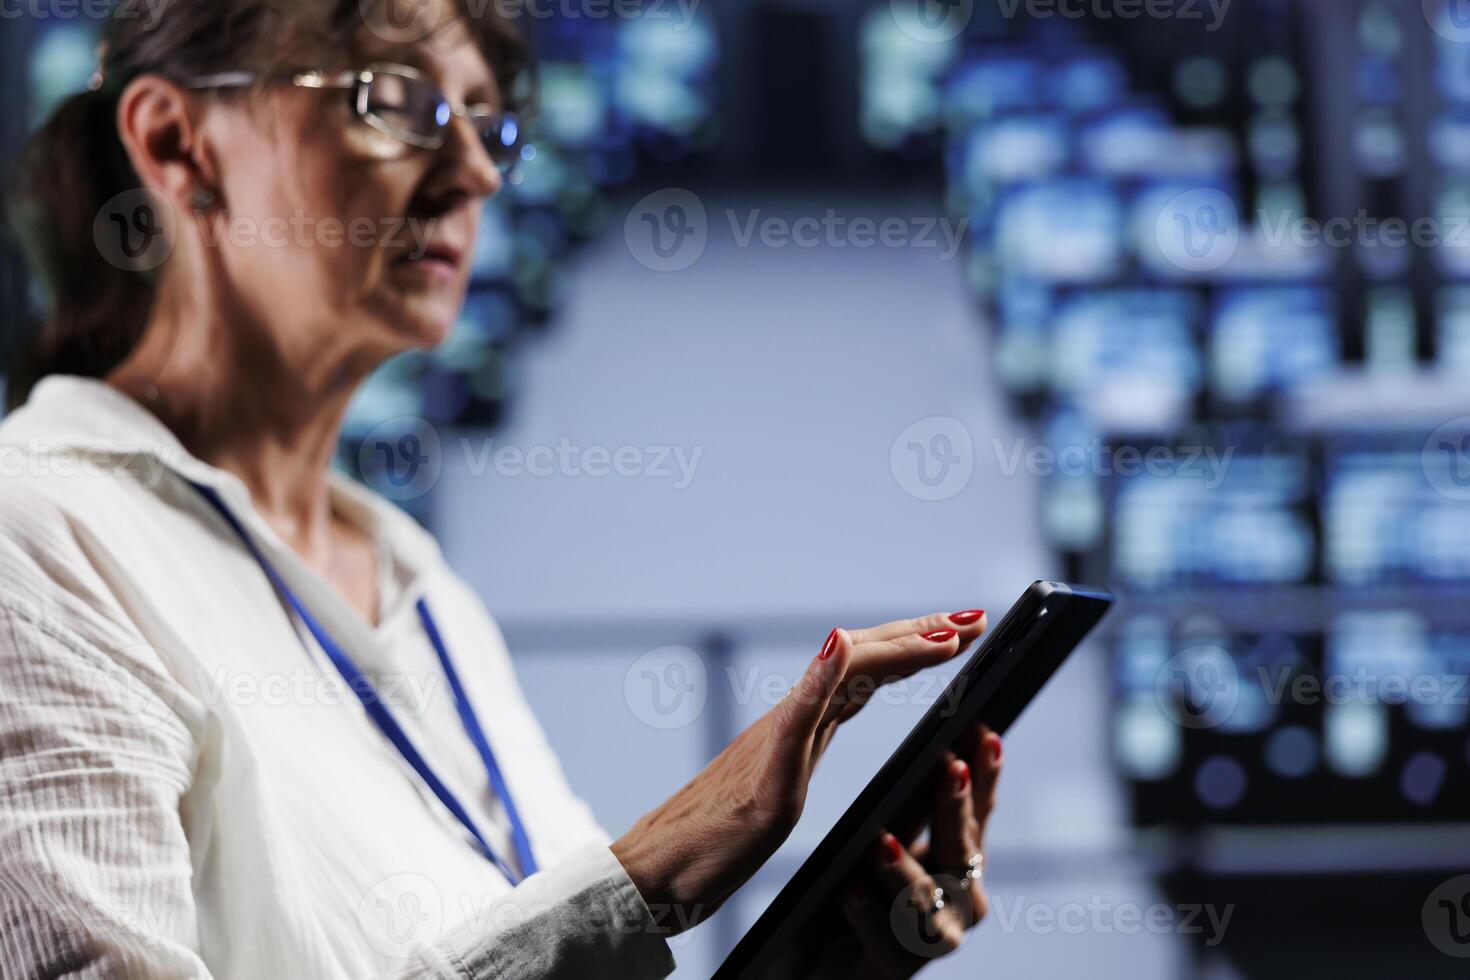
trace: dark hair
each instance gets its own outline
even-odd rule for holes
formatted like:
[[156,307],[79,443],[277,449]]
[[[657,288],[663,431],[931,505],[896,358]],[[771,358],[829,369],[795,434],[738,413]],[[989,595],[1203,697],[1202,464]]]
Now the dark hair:
[[[140,339],[155,300],[152,274],[121,269],[107,261],[94,242],[93,221],[113,197],[141,186],[117,132],[116,116],[120,93],[133,78],[153,72],[176,80],[225,70],[249,70],[265,76],[295,67],[346,67],[363,39],[368,17],[386,13],[393,0],[166,0],[160,8],[126,1],[115,6],[104,31],[99,66],[90,89],[66,99],[26,144],[18,159],[9,210],[30,268],[44,289],[49,311],[41,327],[21,343],[8,371],[7,400],[12,408],[23,403],[42,376],[63,373],[102,378],[125,359]],[[520,35],[492,12],[478,16],[469,0],[444,0],[461,15],[457,22],[467,26],[497,77],[506,99],[512,99],[527,57]]]

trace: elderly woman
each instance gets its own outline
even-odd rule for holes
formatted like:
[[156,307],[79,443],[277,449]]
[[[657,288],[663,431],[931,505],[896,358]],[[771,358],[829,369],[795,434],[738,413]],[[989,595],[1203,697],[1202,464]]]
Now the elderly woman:
[[[0,975],[267,978],[460,977],[464,978],[663,977],[674,966],[665,938],[715,911],[775,851],[799,819],[812,771],[837,730],[881,684],[954,657],[985,628],[978,609],[831,633],[788,695],[675,794],[612,843],[571,790],[520,692],[496,625],[419,526],[328,466],[354,389],[384,358],[444,341],[461,309],[480,212],[518,152],[518,127],[507,103],[524,58],[506,24],[448,0],[392,10],[356,0],[215,0],[118,8],[91,89],[65,102],[34,138],[22,162],[17,203],[27,247],[52,300],[51,316],[10,378],[13,411],[0,433],[0,869]],[[930,779],[921,819],[876,841],[839,929],[809,937],[814,974],[902,977],[923,966],[886,925],[892,902],[933,892],[931,875],[966,866],[978,852],[1001,761],[999,738],[980,731]],[[949,949],[986,909],[978,881],[969,897],[924,912]],[[153,202],[110,227],[120,193]]]

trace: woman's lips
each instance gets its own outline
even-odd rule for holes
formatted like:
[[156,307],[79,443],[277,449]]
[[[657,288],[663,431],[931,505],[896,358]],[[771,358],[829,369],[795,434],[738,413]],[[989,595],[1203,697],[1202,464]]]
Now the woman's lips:
[[395,266],[414,271],[438,279],[455,280],[463,269],[465,252],[456,246],[444,244],[434,244],[421,251],[402,256],[395,261]]

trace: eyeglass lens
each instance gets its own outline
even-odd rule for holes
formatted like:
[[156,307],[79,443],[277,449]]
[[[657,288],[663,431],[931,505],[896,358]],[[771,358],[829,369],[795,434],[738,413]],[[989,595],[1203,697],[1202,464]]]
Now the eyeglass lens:
[[[375,71],[367,86],[366,109],[388,127],[410,135],[425,143],[437,145],[454,118],[450,102],[434,85],[425,80],[388,71]],[[492,160],[503,168],[513,165],[519,158],[521,134],[519,121],[514,114],[471,112],[470,119]]]

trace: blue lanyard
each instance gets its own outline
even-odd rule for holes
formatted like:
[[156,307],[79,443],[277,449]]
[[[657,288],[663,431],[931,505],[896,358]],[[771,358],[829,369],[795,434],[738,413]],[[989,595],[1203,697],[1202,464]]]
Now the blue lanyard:
[[368,715],[445,806],[466,828],[487,856],[513,884],[537,872],[537,866],[528,837],[503,776],[425,600],[420,598],[416,606],[421,622],[448,679],[463,727],[486,767],[491,786],[504,807],[511,826],[512,838],[522,876],[518,876],[494,851],[469,814],[429,765],[383,702],[373,684],[297,598],[214,489],[194,482],[195,489],[214,507],[239,536],[286,603],[304,623],[360,701]]

